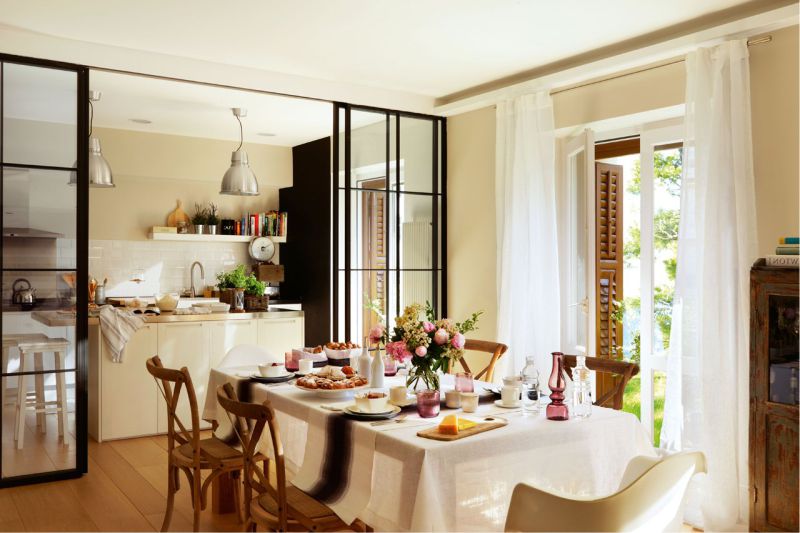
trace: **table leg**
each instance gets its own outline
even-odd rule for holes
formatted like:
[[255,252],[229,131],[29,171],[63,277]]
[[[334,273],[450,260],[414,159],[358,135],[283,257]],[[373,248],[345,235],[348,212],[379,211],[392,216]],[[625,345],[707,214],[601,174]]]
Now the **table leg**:
[[218,514],[232,513],[236,511],[235,499],[235,492],[239,490],[239,479],[235,479],[232,472],[225,472],[212,481],[212,512]]
[[[46,434],[46,424],[45,411],[46,407],[45,400],[44,375],[40,373],[34,375],[35,381],[35,402],[34,404],[36,416],[36,424],[41,433]],[[43,354],[40,352],[34,352],[34,367],[35,371],[39,372],[43,371]]]

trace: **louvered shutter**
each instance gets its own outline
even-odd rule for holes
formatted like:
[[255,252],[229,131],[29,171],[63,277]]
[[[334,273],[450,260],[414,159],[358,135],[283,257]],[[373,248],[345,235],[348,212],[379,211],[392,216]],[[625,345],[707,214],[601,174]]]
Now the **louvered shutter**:
[[603,358],[612,358],[614,353],[613,347],[622,345],[622,325],[614,322],[612,318],[613,300],[623,300],[623,209],[622,166],[603,163],[595,163],[596,183],[596,292],[597,356]]

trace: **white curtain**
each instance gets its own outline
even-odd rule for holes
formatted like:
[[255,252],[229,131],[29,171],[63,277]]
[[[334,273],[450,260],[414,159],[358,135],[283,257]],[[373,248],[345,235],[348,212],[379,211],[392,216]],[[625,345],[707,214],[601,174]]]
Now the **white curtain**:
[[551,367],[551,352],[560,350],[560,303],[557,243],[555,169],[555,137],[552,101],[547,91],[519,97],[498,103],[496,111],[496,185],[498,328],[499,339],[510,347],[504,361],[504,372],[495,374],[498,379],[512,372],[520,372],[526,356],[535,355],[541,383],[546,383]]
[[732,41],[712,48],[700,49],[686,56],[686,109],[680,229],[664,419],[660,442],[670,450],[699,449],[706,454],[708,474],[697,478],[688,497],[686,520],[709,530],[729,530],[739,521],[746,521],[747,506],[742,506],[740,497],[747,484],[749,281],[749,269],[756,257],[756,226],[752,154],[748,52],[746,41]]

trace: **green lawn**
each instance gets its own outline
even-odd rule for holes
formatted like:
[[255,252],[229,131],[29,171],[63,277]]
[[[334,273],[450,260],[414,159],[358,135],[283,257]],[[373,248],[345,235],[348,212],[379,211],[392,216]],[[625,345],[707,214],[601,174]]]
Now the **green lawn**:
[[[664,373],[656,373],[654,377],[654,445],[658,448],[660,440],[660,434],[663,418],[666,377]],[[641,410],[640,390],[641,386],[640,376],[638,374],[628,382],[624,395],[623,406],[623,411],[629,412],[634,414],[640,418]]]

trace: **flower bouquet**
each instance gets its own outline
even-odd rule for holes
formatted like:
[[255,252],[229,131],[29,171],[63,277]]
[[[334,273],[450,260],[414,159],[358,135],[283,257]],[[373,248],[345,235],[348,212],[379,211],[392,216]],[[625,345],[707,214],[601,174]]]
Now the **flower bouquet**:
[[[470,318],[462,322],[454,322],[446,318],[437,320],[431,304],[427,301],[424,307],[420,304],[413,304],[406,307],[402,315],[396,318],[391,335],[383,324],[376,325],[371,330],[369,336],[371,342],[385,345],[386,353],[399,362],[410,362],[411,366],[407,381],[407,386],[413,388],[421,379],[428,389],[439,390],[439,371],[446,372],[464,355],[465,334],[476,329],[476,325],[481,312],[473,313]],[[424,319],[420,318],[424,310]]]

